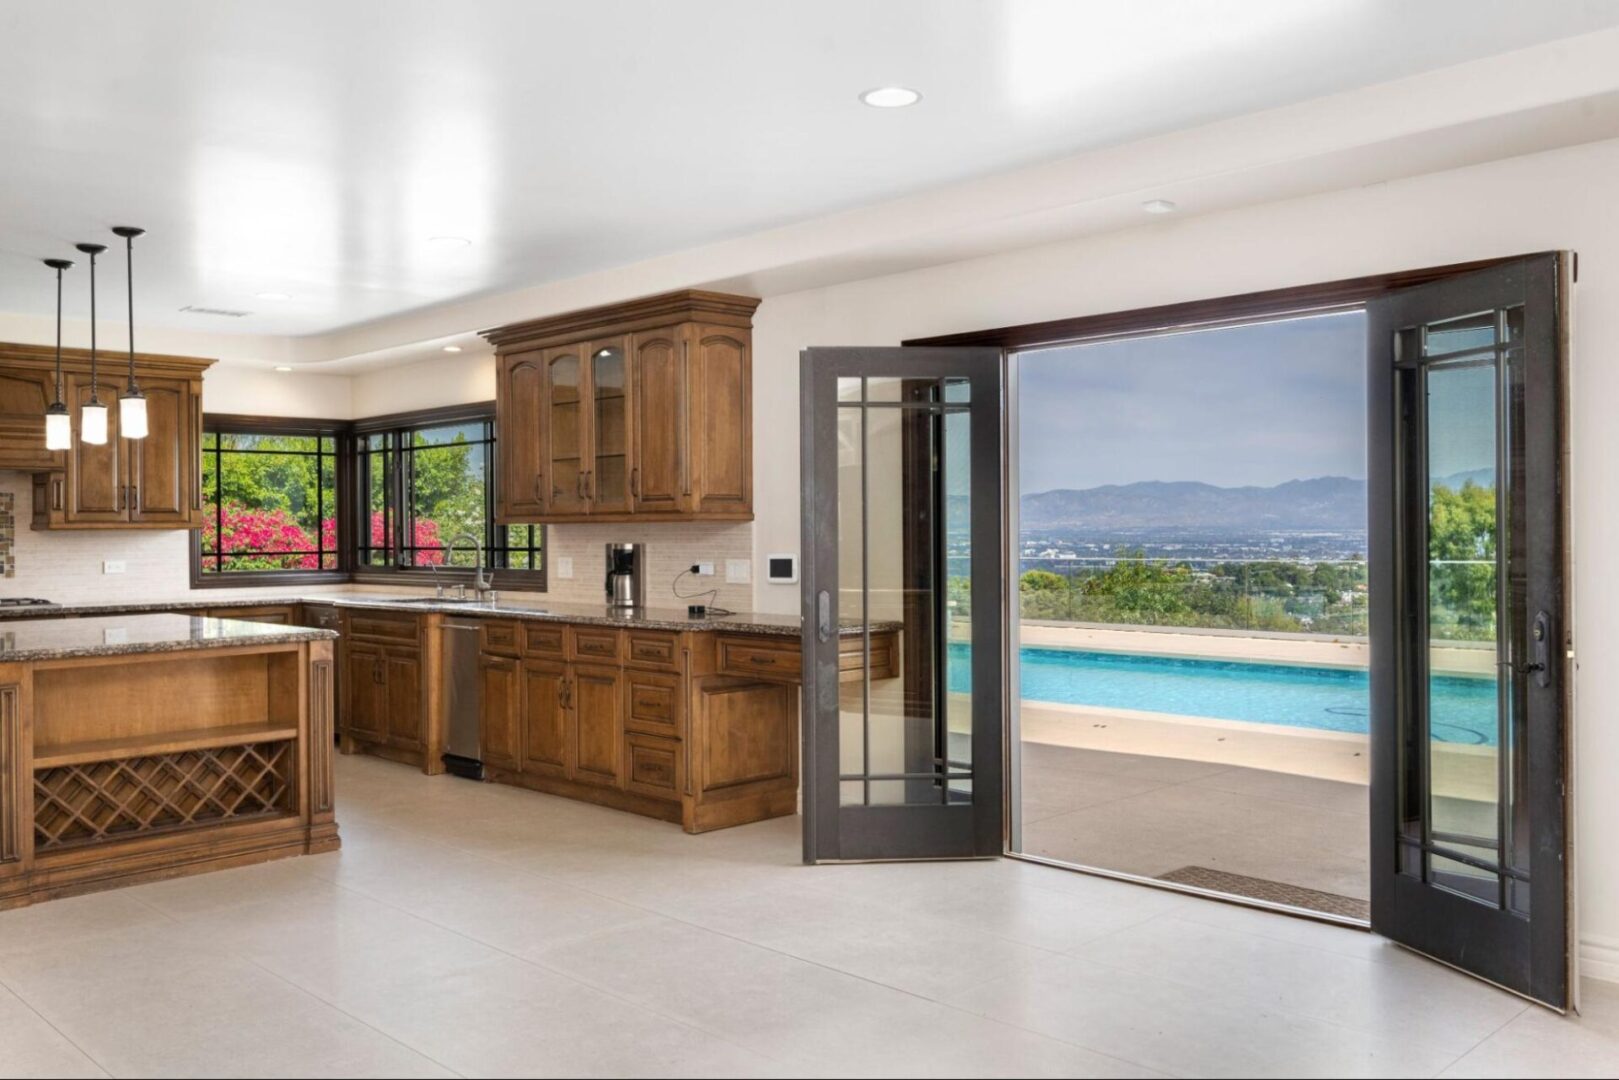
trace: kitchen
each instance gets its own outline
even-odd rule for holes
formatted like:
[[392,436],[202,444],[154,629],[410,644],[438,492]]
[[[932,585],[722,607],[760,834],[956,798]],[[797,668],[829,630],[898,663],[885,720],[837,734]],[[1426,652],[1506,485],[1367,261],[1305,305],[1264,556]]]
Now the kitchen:
[[[1615,810],[1608,636],[1609,431],[1611,182],[1619,172],[1619,16],[1602,4],[966,3],[747,3],[155,0],[0,5],[0,785],[0,1075],[1571,1075],[1619,1071],[1619,856],[1599,827]],[[1102,594],[1052,620],[1026,601],[1023,375],[1097,344],[1355,309],[1375,321],[1396,302],[1414,312],[1366,341],[1367,417],[1431,365],[1467,364],[1504,379],[1532,360],[1527,412],[1465,430],[1530,455],[1474,476],[1540,538],[1539,559],[1514,562],[1518,531],[1472,553],[1466,576],[1530,574],[1495,600],[1501,633],[1466,645],[1508,699],[1477,742],[1439,747],[1467,767],[1466,835],[1423,829],[1440,810],[1295,778],[1240,756],[1304,739],[1176,701],[1172,749],[1145,741],[1169,721],[1023,692],[1043,648],[1066,678],[1096,678],[1074,653],[1153,647],[1141,679],[1190,666],[1217,678],[1234,628]],[[1100,456],[1131,485],[1178,481],[1093,436],[1098,414],[1163,449],[1161,394],[1123,397],[1105,362],[1050,406],[1052,462]],[[1363,859],[1370,914],[1308,909],[1242,859],[1255,849],[1297,865]],[[1369,691],[1361,730],[1307,736],[1389,786],[1387,738],[1420,714],[1410,679],[1393,707]],[[1291,465],[1298,440],[1223,413],[1220,372],[1178,386],[1222,438]],[[1418,656],[1418,631],[1381,649],[1412,576],[1367,571],[1365,654]],[[1399,352],[1477,313],[1466,354]],[[1095,861],[1047,857],[1025,828],[1101,850]],[[1382,567],[1395,517],[1371,514],[1365,563]],[[1367,458],[1368,499],[1394,469]],[[1538,737],[1524,756],[1504,724]]]

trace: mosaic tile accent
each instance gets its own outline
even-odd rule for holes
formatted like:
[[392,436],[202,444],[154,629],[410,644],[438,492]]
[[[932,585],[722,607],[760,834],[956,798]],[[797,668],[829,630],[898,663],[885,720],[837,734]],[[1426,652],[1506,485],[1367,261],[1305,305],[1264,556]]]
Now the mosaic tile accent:
[[10,492],[0,492],[0,576],[11,578],[15,576],[15,495]]

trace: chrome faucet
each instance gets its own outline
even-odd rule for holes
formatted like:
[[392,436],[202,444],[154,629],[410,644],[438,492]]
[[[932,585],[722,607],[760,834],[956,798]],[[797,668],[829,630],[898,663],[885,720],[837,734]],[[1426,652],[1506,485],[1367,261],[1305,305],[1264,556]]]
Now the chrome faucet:
[[483,547],[476,537],[470,533],[463,533],[452,537],[448,546],[452,548],[459,541],[463,539],[471,540],[475,552],[476,560],[474,583],[475,590],[479,598],[483,599],[486,594],[492,594],[488,597],[493,600],[494,587],[491,579],[485,572],[483,560]]

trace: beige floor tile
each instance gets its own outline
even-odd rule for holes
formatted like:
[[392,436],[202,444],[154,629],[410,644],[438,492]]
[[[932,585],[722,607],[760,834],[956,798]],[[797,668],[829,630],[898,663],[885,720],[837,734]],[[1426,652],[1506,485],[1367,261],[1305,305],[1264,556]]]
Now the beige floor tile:
[[1582,1015],[1565,1017],[1543,1008],[1529,1007],[1440,1075],[1457,1078],[1524,1077],[1570,1078],[1609,1078],[1619,1075],[1619,985],[1586,979],[1582,991]]
[[0,987],[0,1077],[11,1078],[103,1077],[108,1075],[59,1031],[7,989]]

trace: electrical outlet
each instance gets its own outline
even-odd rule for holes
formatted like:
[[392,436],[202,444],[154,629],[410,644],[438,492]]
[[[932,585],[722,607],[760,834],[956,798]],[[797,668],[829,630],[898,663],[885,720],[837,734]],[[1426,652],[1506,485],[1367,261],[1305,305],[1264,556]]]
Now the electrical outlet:
[[559,557],[557,560],[557,574],[560,579],[572,579],[574,575],[573,566],[573,561],[571,557]]
[[715,564],[711,562],[700,562],[696,564],[696,576],[713,576],[715,572]]
[[126,572],[126,563],[122,560],[105,560],[103,563],[103,574],[121,574]]
[[726,559],[725,564],[725,576],[728,583],[745,584],[751,582],[751,561],[747,559]]

